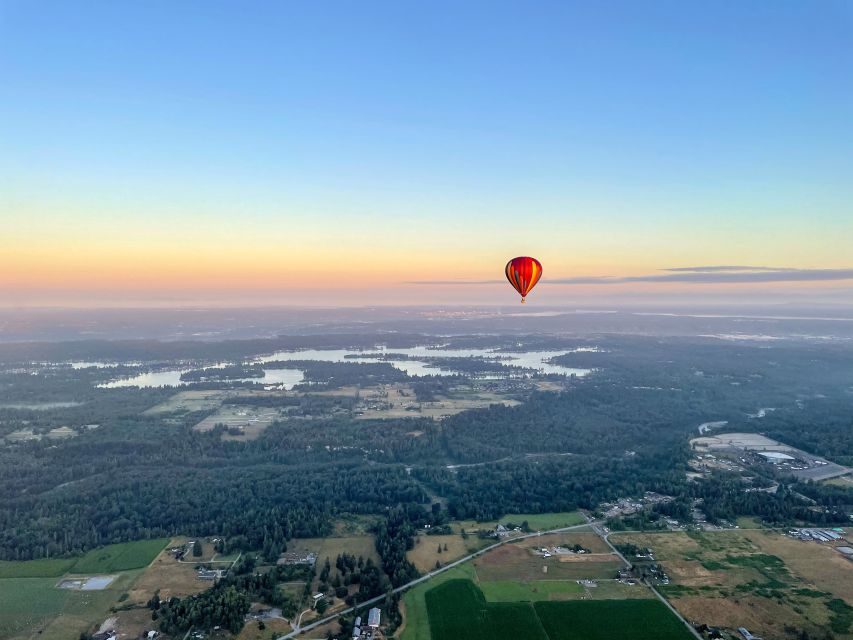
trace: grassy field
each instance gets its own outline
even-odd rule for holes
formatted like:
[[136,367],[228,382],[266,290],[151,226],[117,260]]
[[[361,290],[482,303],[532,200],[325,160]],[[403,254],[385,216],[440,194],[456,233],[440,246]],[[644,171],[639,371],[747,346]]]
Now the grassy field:
[[409,590],[404,595],[402,601],[405,622],[403,627],[398,634],[400,640],[431,640],[431,636],[425,594],[435,587],[451,580],[461,579],[474,580],[475,576],[473,565],[468,562],[440,574],[426,583]]
[[103,591],[76,591],[56,588],[57,578],[0,578],[0,637],[13,639],[37,637],[41,640],[66,640],[77,636],[83,631],[87,631],[95,621],[101,621],[107,617],[109,609],[128,588],[139,575],[139,571],[131,571],[120,574],[114,583]]
[[168,539],[154,539],[109,545],[89,552],[79,559],[69,571],[76,574],[85,574],[110,573],[142,568],[150,564],[166,546]]
[[571,580],[588,579],[607,579],[615,577],[617,570],[622,567],[622,562],[613,554],[596,554],[553,557],[546,559],[533,554],[530,549],[514,544],[508,544],[497,548],[474,560],[476,572],[482,582],[497,581]]
[[838,638],[853,638],[853,620],[847,607],[853,606],[853,564],[844,558],[829,545],[798,541],[785,536],[778,531],[764,529],[717,532],[691,533],[676,532],[617,534],[610,539],[615,543],[627,542],[650,547],[670,577],[671,585],[660,589],[686,618],[732,630],[744,625],[757,635],[765,637],[784,637],[786,627],[802,630],[814,637],[823,637],[829,630]]
[[584,588],[575,581],[540,580],[531,582],[507,581],[484,582],[480,584],[480,588],[488,602],[530,602],[554,600],[563,600],[569,597],[584,593]]
[[58,577],[68,573],[77,561],[76,557],[66,559],[44,559],[29,561],[0,561],[0,579],[15,578],[25,578]]
[[[166,545],[167,539],[160,539],[109,545],[89,552],[78,558],[54,559],[0,563],[0,637],[13,638],[35,636],[47,640],[77,636],[81,631],[87,631],[94,622],[104,618],[121,595],[129,590],[141,574],[140,569],[147,567]],[[57,588],[60,576],[69,575],[117,574],[115,581],[106,589],[99,591],[79,591]]]
[[538,602],[533,606],[550,640],[614,640],[628,638],[635,640],[689,640],[693,637],[680,621],[659,600],[600,600],[583,602]]
[[[422,535],[417,537],[415,547],[407,552],[407,558],[422,572],[427,572],[433,570],[437,561],[444,565],[492,543],[493,541],[480,539],[474,536],[464,539],[457,535],[450,535],[436,536]],[[442,549],[441,553],[437,552],[440,544]],[[448,547],[446,552],[444,546]]]

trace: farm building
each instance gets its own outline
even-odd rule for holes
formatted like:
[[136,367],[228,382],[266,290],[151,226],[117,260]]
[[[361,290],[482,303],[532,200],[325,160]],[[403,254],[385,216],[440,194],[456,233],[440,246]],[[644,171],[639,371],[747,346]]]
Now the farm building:
[[375,629],[380,625],[381,612],[379,608],[371,608],[368,613],[368,626]]

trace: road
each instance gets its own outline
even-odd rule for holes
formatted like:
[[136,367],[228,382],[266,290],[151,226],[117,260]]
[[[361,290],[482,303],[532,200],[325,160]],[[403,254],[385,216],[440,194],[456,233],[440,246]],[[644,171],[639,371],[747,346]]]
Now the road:
[[[654,586],[647,581],[644,581],[646,585],[663,604],[681,621],[694,637],[700,640],[704,640],[702,635],[684,618]],[[610,532],[605,533],[600,526],[596,524],[593,529],[620,559],[624,562],[627,567],[633,566],[615,546],[609,540]]]
[[[411,588],[485,553],[502,545],[525,539],[553,533],[559,533],[588,527],[592,524],[597,524],[597,522],[589,520],[585,523],[572,526],[546,530],[505,539],[458,559],[405,584],[394,589],[392,593],[399,593]],[[341,616],[383,601],[387,595],[384,594],[360,603],[356,606],[339,611],[302,627],[297,626],[294,630],[287,634],[279,637],[275,640],[287,640],[312,629],[323,625]]]

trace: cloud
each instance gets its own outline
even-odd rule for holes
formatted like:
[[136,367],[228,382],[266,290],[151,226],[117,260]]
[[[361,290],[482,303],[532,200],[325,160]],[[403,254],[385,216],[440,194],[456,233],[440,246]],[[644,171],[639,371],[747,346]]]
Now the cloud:
[[770,272],[789,271],[792,269],[781,267],[751,266],[741,266],[720,265],[716,266],[680,267],[662,269],[662,271],[673,272],[703,272],[707,273],[726,272]]
[[[601,285],[635,283],[674,283],[721,284],[835,281],[853,280],[853,268],[827,269],[798,269],[781,267],[712,265],[695,267],[678,267],[662,269],[663,273],[658,273],[636,276],[593,276],[554,278],[542,279],[549,284],[578,285]],[[433,285],[461,285],[494,284],[503,283],[502,279],[490,280],[468,281],[452,280],[416,281],[406,284]]]

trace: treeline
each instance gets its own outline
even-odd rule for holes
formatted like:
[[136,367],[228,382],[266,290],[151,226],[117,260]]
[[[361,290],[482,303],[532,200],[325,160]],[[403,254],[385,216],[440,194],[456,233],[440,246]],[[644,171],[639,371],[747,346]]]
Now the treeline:
[[376,548],[382,560],[383,569],[390,578],[391,585],[398,587],[411,581],[420,576],[417,569],[406,557],[406,553],[414,547],[414,538],[416,534],[416,522],[424,519],[425,511],[419,506],[413,507],[401,506],[391,509],[386,519],[377,525],[375,533],[375,540]]
[[0,505],[0,558],[16,560],[49,557],[78,553],[109,543],[182,534],[196,536],[217,533],[229,539],[244,539],[247,548],[260,549],[293,537],[320,537],[330,534],[332,517],[338,512],[377,513],[389,504],[418,502],[426,499],[423,490],[399,467],[336,465],[283,466],[266,465],[257,467],[193,468],[170,468],[167,474],[157,468],[132,468],[119,475],[100,474],[61,489],[4,499]]

